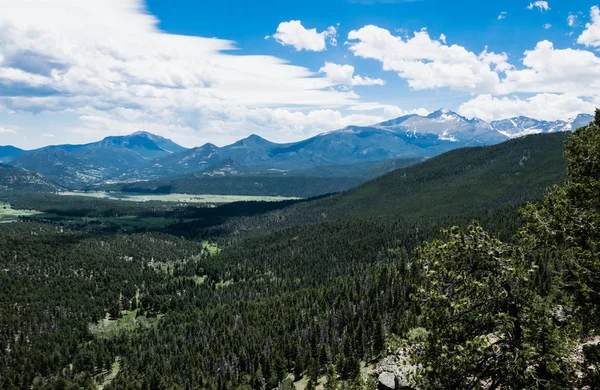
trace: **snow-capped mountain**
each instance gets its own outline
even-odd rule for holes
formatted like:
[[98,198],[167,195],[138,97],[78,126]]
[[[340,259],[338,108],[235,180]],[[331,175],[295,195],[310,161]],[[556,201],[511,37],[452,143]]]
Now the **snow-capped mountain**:
[[490,124],[495,130],[508,137],[512,138],[519,137],[531,134],[542,133],[550,133],[564,131],[571,131],[587,124],[593,120],[593,116],[588,114],[580,114],[576,117],[566,121],[562,120],[552,121],[544,121],[522,116],[501,120],[491,122]]
[[409,115],[381,123],[375,126],[395,132],[404,132],[416,134],[429,134],[437,135],[438,139],[440,140],[471,145],[501,142],[508,137],[498,132],[488,123],[478,118],[469,119],[447,109],[441,109],[426,116],[414,115]]
[[229,145],[221,147],[209,144],[187,150],[167,139],[144,132],[118,137],[108,137],[99,142],[83,145],[64,145],[52,146],[32,151],[23,151],[8,147],[0,148],[0,161],[12,161],[13,165],[40,173],[62,185],[71,186],[117,180],[144,179],[193,173],[212,172],[231,170],[252,172],[274,170],[297,171],[326,166],[343,166],[402,158],[413,159],[432,157],[459,147],[497,144],[508,139],[536,133],[544,133],[574,130],[594,120],[591,115],[583,114],[566,121],[542,121],[526,117],[518,117],[490,122],[477,118],[467,118],[447,109],[442,109],[425,116],[411,114],[369,126],[352,126],[318,135],[301,141],[283,144],[273,143],[255,134]]

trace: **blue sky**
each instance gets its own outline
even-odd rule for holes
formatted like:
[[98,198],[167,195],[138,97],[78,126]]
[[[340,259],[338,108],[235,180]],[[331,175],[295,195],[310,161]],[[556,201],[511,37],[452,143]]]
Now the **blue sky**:
[[296,140],[352,124],[366,125],[412,112],[424,114],[445,106],[469,117],[477,116],[487,120],[524,115],[550,120],[565,119],[600,105],[600,56],[600,12],[596,1],[450,1],[338,0],[272,1],[112,0],[100,1],[62,0],[5,0],[0,6],[0,143],[29,148],[62,142],[76,143],[93,141],[109,135],[149,130],[191,147],[208,141],[222,145],[254,133],[279,142]]

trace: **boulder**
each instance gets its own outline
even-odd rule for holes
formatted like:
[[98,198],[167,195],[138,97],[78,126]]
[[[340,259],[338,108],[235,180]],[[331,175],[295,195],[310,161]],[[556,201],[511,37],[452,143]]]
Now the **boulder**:
[[378,390],[396,390],[396,377],[393,373],[385,371],[379,374],[378,379]]
[[401,353],[394,355],[390,355],[380,361],[377,365],[375,369],[371,371],[371,375],[377,378],[378,386],[378,390],[417,390],[412,386],[408,380],[408,375],[416,369],[406,361]]

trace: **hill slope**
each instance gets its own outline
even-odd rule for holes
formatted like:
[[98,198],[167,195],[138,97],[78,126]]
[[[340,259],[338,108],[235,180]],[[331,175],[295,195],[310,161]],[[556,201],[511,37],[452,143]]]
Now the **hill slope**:
[[9,146],[0,146],[0,163],[6,163],[10,162],[25,153],[25,151],[16,147],[8,145]]
[[81,145],[64,145],[52,146],[28,152],[15,159],[11,164],[25,169],[38,172],[54,180],[64,186],[71,186],[76,187],[86,183],[92,183],[117,177],[126,172],[143,166],[153,159],[184,151],[186,149],[169,140],[146,132],[139,132],[126,136],[115,136],[107,137],[98,142]]
[[392,213],[419,216],[472,211],[476,208],[492,208],[510,203],[520,203],[541,196],[546,187],[564,180],[566,173],[566,164],[563,157],[563,145],[569,133],[559,133],[544,135],[534,135],[505,142],[499,145],[457,149],[416,165],[396,170],[348,191],[304,206],[315,211],[327,210],[331,214],[350,214],[358,216]]
[[62,188],[49,180],[42,175],[37,173],[31,172],[8,165],[0,164],[0,190],[13,190],[35,192],[55,192],[61,190]]
[[315,222],[350,218],[397,215],[409,218],[439,217],[479,213],[518,205],[541,197],[548,186],[564,181],[566,177],[566,164],[563,157],[564,143],[570,133],[533,135],[508,141],[497,145],[456,149],[421,163],[393,171],[347,191],[263,216],[263,220],[241,220],[236,222],[236,230],[260,229],[263,225],[276,226],[280,228]]
[[93,186],[89,189],[100,189],[114,191],[145,193],[175,193],[237,195],[278,196],[312,197],[346,190],[397,168],[412,165],[423,159],[395,159],[382,162],[359,163],[346,165],[339,165],[317,167],[305,170],[291,171],[270,170],[244,166],[232,160],[225,160],[214,165],[202,172],[178,177],[165,177],[154,180]]

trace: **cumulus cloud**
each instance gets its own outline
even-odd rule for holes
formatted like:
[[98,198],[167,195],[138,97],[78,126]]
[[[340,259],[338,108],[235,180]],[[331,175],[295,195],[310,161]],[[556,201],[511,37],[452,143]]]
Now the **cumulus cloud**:
[[384,85],[385,81],[379,78],[374,79],[367,77],[363,77],[359,75],[354,75],[354,67],[350,65],[341,65],[329,62],[326,62],[323,67],[320,68],[319,72],[324,73],[327,80],[336,85],[357,86]]
[[571,49],[555,49],[552,42],[545,40],[538,43],[534,49],[525,51],[522,62],[525,68],[506,71],[506,77],[496,92],[502,94],[518,92],[543,93],[576,93],[582,96],[594,96],[598,93],[600,86],[600,58],[590,51]]
[[449,46],[431,38],[426,30],[415,32],[413,37],[404,38],[392,35],[388,30],[373,25],[369,25],[357,30],[351,31],[348,36],[350,49],[355,56],[377,60],[381,62],[384,70],[397,72],[400,77],[406,79],[410,87],[416,90],[431,89],[445,87],[457,90],[483,92],[493,91],[500,82],[498,73],[510,68],[507,55],[484,51],[479,55],[469,51],[463,47],[456,45]]
[[395,37],[386,30],[373,26],[367,26],[362,29],[350,32],[350,49],[356,56],[374,59],[380,61],[384,70],[397,72],[400,77],[406,79],[410,87],[416,90],[446,87],[478,94],[506,95],[512,93],[575,93],[581,96],[596,96],[600,90],[600,58],[593,51],[568,48],[558,50],[551,41],[539,41],[533,49],[524,51],[519,68],[508,62],[508,56],[504,53],[493,53],[486,48],[478,55],[458,45],[444,45],[437,41],[430,39],[426,31],[416,32],[412,38]]
[[502,11],[498,16],[497,19],[500,20],[506,19],[507,15],[507,12],[506,11]]
[[577,41],[578,43],[583,44],[587,46],[600,47],[600,8],[597,6],[593,6],[590,11],[590,15],[591,21],[586,24],[585,29],[578,38]]
[[488,121],[508,118],[522,115],[536,118],[542,120],[554,120],[572,118],[581,113],[592,113],[595,108],[595,104],[576,96],[564,94],[539,94],[525,99],[521,99],[517,97],[495,97],[488,94],[484,95],[480,95],[462,104],[459,108],[458,112],[462,115],[469,117],[478,117]]
[[[349,48],[356,56],[381,61],[383,70],[396,72],[400,77],[407,80],[409,86],[416,90],[446,88],[467,92],[481,96],[466,103],[463,107],[465,113],[486,118],[520,114],[543,118],[550,117],[565,119],[570,115],[580,112],[590,112],[591,102],[600,103],[600,57],[591,51],[568,48],[555,48],[553,43],[546,40],[538,42],[533,49],[525,51],[519,63],[511,64],[506,54],[489,51],[487,47],[479,55],[458,45],[447,45],[431,39],[425,30],[416,33],[412,36],[396,37],[386,30],[375,26],[366,26],[349,34]],[[507,94],[533,94],[537,96],[523,100],[505,97]],[[593,31],[589,24],[587,31]]]
[[549,23],[546,23],[544,26],[544,29],[549,29],[553,26]]
[[328,41],[333,46],[337,45],[337,29],[333,26],[328,27],[327,29],[319,33],[315,28],[308,29],[303,26],[300,20],[293,20],[286,22],[281,22],[278,27],[276,32],[272,37],[281,45],[294,47],[298,51],[305,50],[318,52],[326,50],[326,45]]
[[578,19],[577,15],[570,14],[567,18],[567,22],[568,26],[573,27],[577,24],[577,19]]
[[439,40],[440,41],[445,44],[446,44],[446,42],[447,38],[445,34],[442,33],[441,35],[440,33]]
[[547,1],[534,1],[536,2],[531,2],[527,8],[527,9],[532,10],[535,8],[537,8],[540,12],[549,11],[550,9],[549,5]]

